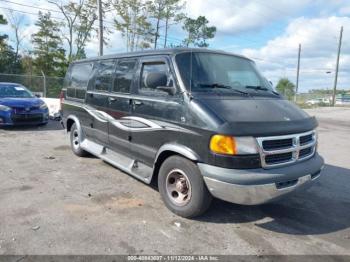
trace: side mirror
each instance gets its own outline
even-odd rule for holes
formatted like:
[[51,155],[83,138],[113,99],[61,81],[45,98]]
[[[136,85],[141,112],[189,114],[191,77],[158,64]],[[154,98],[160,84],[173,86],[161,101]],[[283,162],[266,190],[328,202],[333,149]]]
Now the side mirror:
[[176,93],[176,88],[172,86],[167,86],[168,78],[165,72],[151,72],[147,74],[144,80],[144,84],[146,88],[160,90],[168,93],[172,95]]
[[35,97],[40,98],[41,98],[41,95],[39,94],[35,94]]
[[96,89],[100,89],[102,83],[101,80],[97,79],[95,79],[95,87]]
[[176,94],[176,88],[173,86],[159,86],[155,89],[166,92],[170,95],[172,95],[172,96]]

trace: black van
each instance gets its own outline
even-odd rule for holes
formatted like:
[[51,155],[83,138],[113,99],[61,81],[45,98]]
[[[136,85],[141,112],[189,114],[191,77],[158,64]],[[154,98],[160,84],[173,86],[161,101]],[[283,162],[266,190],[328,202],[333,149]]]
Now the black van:
[[319,176],[325,162],[317,153],[316,120],[274,91],[271,85],[257,70],[254,62],[248,58],[224,52],[204,49],[165,49],[106,56],[78,61],[71,64],[65,79],[65,98],[62,102],[63,123],[70,135],[72,151],[80,157],[90,153],[148,184],[156,180],[162,199],[170,210],[183,217],[193,217],[201,214],[210,206],[212,196],[234,203],[249,205],[262,204],[279,198],[300,188],[308,188]]

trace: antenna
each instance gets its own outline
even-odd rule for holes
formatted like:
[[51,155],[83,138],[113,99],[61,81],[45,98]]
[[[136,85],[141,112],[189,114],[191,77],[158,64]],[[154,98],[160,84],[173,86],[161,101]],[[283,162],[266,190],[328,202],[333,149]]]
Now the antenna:
[[190,58],[190,83],[189,92],[191,96],[192,82],[193,73],[192,71],[193,67],[192,69],[193,57],[193,50],[191,47]]

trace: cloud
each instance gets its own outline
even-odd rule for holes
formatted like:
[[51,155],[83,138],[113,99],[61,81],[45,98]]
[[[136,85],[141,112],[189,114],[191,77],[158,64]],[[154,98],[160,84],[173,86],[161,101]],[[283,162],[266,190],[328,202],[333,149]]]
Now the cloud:
[[272,22],[282,18],[288,17],[305,7],[313,1],[309,0],[300,0],[296,1],[284,0],[273,0],[267,1],[261,0],[257,1],[235,0],[236,1],[228,0],[193,0],[187,2],[187,11],[190,16],[206,15],[211,24],[216,25],[219,32],[227,34],[234,34],[261,29]]
[[342,7],[339,9],[339,14],[341,15],[345,15],[350,16],[350,5]]
[[[112,34],[106,35],[106,38],[108,38],[108,43],[104,47],[104,54],[109,54],[125,52],[126,48],[125,42],[120,32],[113,32]],[[99,46],[99,42],[97,37],[93,37],[91,41],[87,43],[86,48],[86,54],[89,56],[97,56],[98,54]]]
[[[283,34],[267,42],[265,46],[255,49],[243,49],[242,53],[247,56],[255,59],[258,65],[264,72],[267,77],[276,83],[280,77],[286,76],[295,81],[298,47],[300,42],[302,46],[301,59],[300,91],[304,91],[315,88],[330,88],[333,84],[339,33],[340,27],[344,25],[344,40],[342,48],[340,63],[339,88],[350,88],[350,43],[346,40],[350,34],[350,17],[337,17],[333,16],[324,18],[309,18],[301,17],[290,22]],[[325,74],[330,71],[332,74]]]

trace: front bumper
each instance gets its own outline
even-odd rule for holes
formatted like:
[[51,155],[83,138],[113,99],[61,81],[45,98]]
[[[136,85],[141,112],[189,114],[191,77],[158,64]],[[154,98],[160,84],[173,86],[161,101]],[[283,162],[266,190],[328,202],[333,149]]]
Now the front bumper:
[[251,205],[261,204],[276,200],[292,192],[310,187],[319,176],[324,164],[324,159],[317,154],[308,160],[292,165],[268,170],[262,169],[239,170],[222,168],[201,163],[198,163],[199,168],[204,177],[205,182],[209,190],[213,196],[226,201],[238,204]]
[[[12,111],[6,112],[0,112],[0,127],[13,126],[20,126],[29,125],[44,124],[48,122],[49,120],[49,114],[47,110],[36,110],[38,111],[34,111],[24,114],[16,114]],[[37,117],[33,118],[30,116],[35,116],[33,115],[41,117]]]

